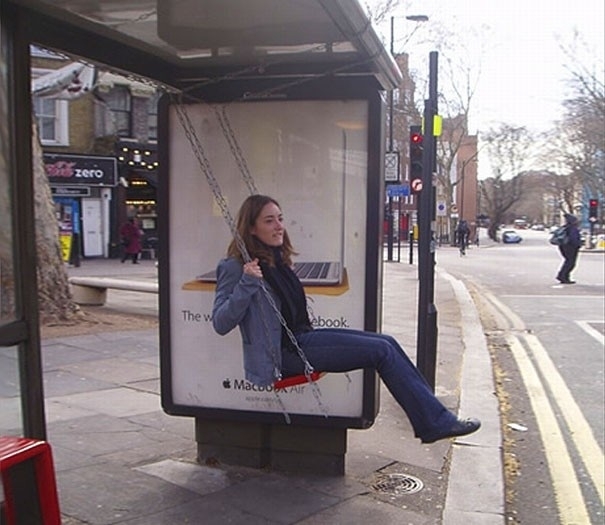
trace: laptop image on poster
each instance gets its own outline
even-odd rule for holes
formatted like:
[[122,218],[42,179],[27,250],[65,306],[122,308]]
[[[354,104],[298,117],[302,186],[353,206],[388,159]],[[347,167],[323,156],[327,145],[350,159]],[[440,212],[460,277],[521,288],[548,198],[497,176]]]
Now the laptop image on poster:
[[[295,262],[293,268],[294,272],[304,286],[328,286],[340,284],[342,280],[342,266],[340,262],[334,261],[328,262]],[[215,283],[217,279],[215,269],[195,277],[197,281]]]

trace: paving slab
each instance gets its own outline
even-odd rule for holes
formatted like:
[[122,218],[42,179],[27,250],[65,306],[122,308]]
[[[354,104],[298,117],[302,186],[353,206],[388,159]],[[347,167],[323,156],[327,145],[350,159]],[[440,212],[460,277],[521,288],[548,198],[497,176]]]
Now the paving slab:
[[83,361],[69,365],[62,365],[62,369],[84,377],[100,380],[109,380],[115,384],[126,384],[132,382],[136,382],[157,379],[159,374],[158,366],[140,362],[139,361],[122,357],[116,357],[105,359],[99,359],[92,361]]
[[95,392],[86,392],[74,394],[67,396],[58,396],[50,399],[51,403],[62,404],[72,407],[74,406],[86,410],[102,415],[107,415],[119,418],[156,411],[161,409],[158,396],[124,387],[118,387]]
[[57,480],[62,513],[93,525],[108,525],[124,522],[132,518],[153,516],[155,513],[178,506],[195,498],[196,494],[170,483],[166,483],[155,477],[110,463],[103,463],[57,472]]

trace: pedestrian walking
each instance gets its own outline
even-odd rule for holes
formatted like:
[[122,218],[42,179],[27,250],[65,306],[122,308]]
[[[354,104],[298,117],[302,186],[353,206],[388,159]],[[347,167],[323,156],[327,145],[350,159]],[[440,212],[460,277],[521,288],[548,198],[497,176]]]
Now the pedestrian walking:
[[570,275],[572,271],[576,266],[579,250],[582,244],[580,232],[578,226],[578,221],[577,217],[571,214],[565,214],[566,223],[564,227],[564,235],[558,247],[560,252],[564,259],[556,278],[561,284],[575,284]]
[[137,218],[128,218],[128,221],[122,225],[119,232],[123,249],[121,261],[123,264],[130,256],[133,264],[138,264],[138,260],[142,247],[142,239],[143,233],[139,226]]
[[470,228],[467,221],[465,219],[461,219],[457,226],[456,231],[457,242],[458,242],[460,252],[461,256],[466,255],[466,249],[468,245],[470,234]]

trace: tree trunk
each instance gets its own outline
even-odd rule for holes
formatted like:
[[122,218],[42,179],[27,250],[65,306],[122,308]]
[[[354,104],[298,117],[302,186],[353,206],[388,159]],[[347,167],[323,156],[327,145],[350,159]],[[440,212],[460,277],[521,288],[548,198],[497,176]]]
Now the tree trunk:
[[42,149],[36,125],[34,121],[32,132],[32,156],[34,180],[37,265],[38,295],[40,322],[45,324],[73,320],[79,313],[79,308],[74,302],[69,288],[68,277],[61,253],[59,237],[59,230],[49,183],[44,166]]
[[488,233],[488,237],[492,240],[496,242],[500,242],[497,236],[497,234],[499,223],[494,222],[489,225],[487,233]]

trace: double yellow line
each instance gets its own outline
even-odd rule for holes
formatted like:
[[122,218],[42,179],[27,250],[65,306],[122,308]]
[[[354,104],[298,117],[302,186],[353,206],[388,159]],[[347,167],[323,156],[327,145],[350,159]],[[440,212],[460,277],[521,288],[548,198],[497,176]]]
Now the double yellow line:
[[[492,295],[488,293],[483,296],[508,320],[514,330],[521,332],[519,335],[507,334],[506,339],[522,376],[540,432],[553,484],[560,517],[563,524],[590,524],[590,519],[569,451],[566,444],[560,424],[555,414],[552,399],[560,411],[571,434],[571,438],[603,504],[605,487],[605,465],[604,456],[591,428],[562,377],[537,337],[523,332],[525,328],[521,319]],[[552,394],[549,398],[546,385]]]

